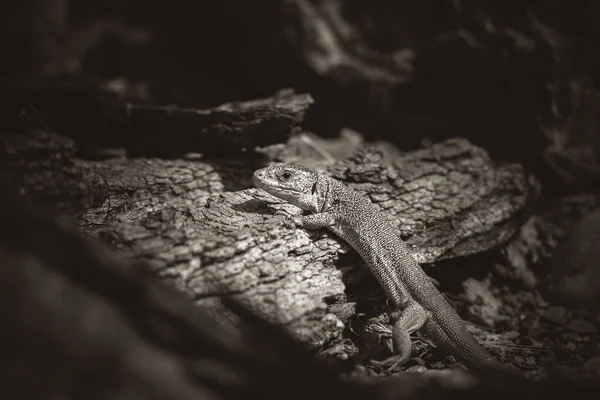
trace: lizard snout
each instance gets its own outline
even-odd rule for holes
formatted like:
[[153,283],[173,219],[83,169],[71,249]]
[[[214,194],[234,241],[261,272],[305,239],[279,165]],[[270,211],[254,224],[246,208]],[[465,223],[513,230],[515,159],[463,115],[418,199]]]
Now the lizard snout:
[[264,169],[259,169],[253,173],[253,180],[255,184],[256,185],[260,187],[260,184],[265,181],[266,175],[266,171],[265,173]]

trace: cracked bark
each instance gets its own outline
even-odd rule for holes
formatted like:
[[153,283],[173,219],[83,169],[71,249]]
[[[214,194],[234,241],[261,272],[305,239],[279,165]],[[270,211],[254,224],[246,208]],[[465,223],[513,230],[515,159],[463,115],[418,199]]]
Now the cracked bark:
[[[104,88],[92,87],[74,90],[68,87],[44,90],[34,93],[34,105],[42,111],[50,126],[75,140],[79,146],[84,145],[93,152],[103,147],[124,148],[130,156],[144,156],[178,158],[190,153],[199,153],[205,155],[238,154],[258,146],[263,146],[281,142],[289,135],[296,132],[313,100],[310,94],[296,94],[292,89],[284,89],[267,98],[231,102],[207,109],[185,108],[172,105],[155,105],[127,103],[115,98],[115,93],[109,92]],[[77,114],[80,118],[74,119]]]
[[[154,273],[188,295],[198,304],[213,308],[219,296],[228,295],[264,315],[271,321],[286,326],[291,333],[312,348],[322,348],[339,338],[357,303],[365,302],[365,293],[346,293],[346,287],[372,279],[359,257],[344,243],[326,231],[308,232],[290,225],[285,216],[299,211],[254,188],[227,192],[226,167],[217,161],[134,159],[93,162],[91,167],[106,180],[108,196],[102,206],[88,210],[80,221],[85,231],[108,240],[122,255],[151,264]],[[438,260],[479,253],[502,245],[518,230],[536,194],[526,174],[518,164],[494,164],[484,151],[463,140],[455,139],[400,156],[386,165],[380,153],[368,148],[361,150],[352,157],[332,165],[325,172],[369,196],[396,225],[419,261],[427,264]],[[246,165],[238,173],[248,180],[256,166]],[[376,302],[382,306],[384,302],[381,296]]]
[[[233,378],[229,371],[216,368],[211,358],[206,365],[195,362],[210,353],[205,341],[216,341],[222,356],[240,351],[230,362],[235,370],[247,360],[235,342],[254,352],[249,355],[254,366],[263,362],[290,377],[289,355],[297,361],[302,359],[292,345],[261,332],[250,333],[242,339],[222,329],[240,321],[220,301],[230,297],[277,324],[310,349],[323,348],[340,339],[344,326],[355,313],[356,306],[367,302],[363,284],[371,278],[358,256],[348,246],[326,231],[307,232],[290,225],[286,216],[299,211],[250,186],[251,171],[260,166],[256,160],[174,159],[131,158],[88,162],[74,158],[72,141],[35,130],[28,136],[3,136],[1,178],[26,199],[69,216],[78,216],[81,228],[91,236],[100,237],[124,257],[134,261],[193,300],[199,308],[162,292],[135,267],[122,264],[100,247],[93,251],[77,240],[8,207],[2,207],[2,264],[22,268],[3,268],[5,304],[15,303],[14,309],[4,308],[4,319],[16,345],[7,365],[13,365],[27,348],[55,348],[32,353],[31,364],[40,366],[26,375],[63,394],[72,383],[101,372],[111,383],[106,387],[97,382],[99,399],[106,390],[143,397],[151,390],[161,388],[155,399],[170,393],[183,399],[213,388],[210,382]],[[486,152],[458,138],[385,161],[377,151],[365,147],[350,158],[331,164],[325,172],[367,195],[395,222],[421,262],[472,254],[503,244],[516,230],[534,194],[523,169],[515,164],[493,164]],[[272,385],[272,371],[252,367],[240,373],[255,383],[268,376],[273,397],[293,386],[283,380]],[[183,375],[191,370],[181,357],[214,372],[202,379],[203,384],[183,380]],[[299,372],[302,382],[320,381],[323,371],[303,364]],[[61,366],[62,376],[47,373],[49,359]],[[210,320],[202,319],[192,309],[214,317]],[[275,368],[269,350],[280,355]],[[375,302],[380,309],[386,303],[382,294]],[[159,365],[170,365],[169,371],[159,369]],[[100,359],[107,361],[100,364],[87,362]],[[43,180],[35,173],[44,170]],[[217,391],[216,398],[228,396]]]
[[126,263],[99,243],[85,238],[72,227],[68,228],[27,207],[10,193],[2,191],[0,198],[0,290],[4,306],[0,308],[0,316],[4,322],[0,329],[5,344],[1,358],[0,391],[5,398],[178,399],[241,399],[250,396],[267,399],[365,399],[444,399],[497,394],[499,399],[519,392],[529,397],[535,393],[541,398],[558,391],[581,396],[598,388],[578,382],[577,386],[555,379],[528,390],[520,390],[514,382],[491,380],[475,381],[458,370],[411,374],[367,384],[361,381],[342,379],[311,356],[299,343],[292,341],[277,329],[229,302],[227,309],[241,318],[242,331],[227,329],[186,300],[182,293],[159,283],[141,263]]
[[[133,260],[146,262],[154,273],[221,318],[218,298],[228,295],[281,325],[311,348],[323,348],[338,340],[345,326],[359,307],[367,304],[377,311],[385,307],[385,298],[361,260],[348,246],[326,231],[309,232],[290,226],[285,216],[299,211],[250,186],[251,174],[261,163],[249,157],[235,160],[131,158],[88,162],[73,157],[73,143],[36,130],[27,140],[21,136],[3,136],[4,167],[0,177],[27,199],[78,219],[83,230],[108,242],[121,254]],[[379,152],[369,148],[360,149],[353,157],[331,164],[325,172],[367,195],[400,230],[419,262],[427,264],[438,260],[479,253],[502,245],[517,231],[535,194],[524,170],[516,164],[494,164],[485,151],[460,138],[385,160]]]
[[[234,399],[254,395],[258,398],[285,398],[302,399],[315,396],[323,398],[363,398],[365,391],[352,384],[344,383],[306,353],[303,347],[242,312],[239,307],[231,309],[245,320],[243,341],[238,330],[227,329],[187,301],[182,294],[160,283],[138,263],[127,263],[110,252],[97,241],[91,241],[74,230],[75,226],[64,227],[42,214],[24,206],[21,200],[8,191],[0,190],[0,295],[3,299],[0,314],[4,322],[0,329],[3,339],[0,381],[0,392],[4,398],[179,399]],[[305,385],[306,381],[323,382],[328,384]],[[291,393],[286,393],[294,386],[299,386]],[[290,355],[296,360],[289,364]]]

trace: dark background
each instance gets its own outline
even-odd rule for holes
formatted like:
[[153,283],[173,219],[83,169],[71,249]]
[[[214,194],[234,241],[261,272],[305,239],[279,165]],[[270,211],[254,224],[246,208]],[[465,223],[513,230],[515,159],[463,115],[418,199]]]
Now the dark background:
[[[573,140],[573,134],[564,132],[564,119],[570,117],[575,106],[572,100],[573,82],[586,79],[588,91],[596,92],[598,56],[597,46],[599,6],[591,1],[489,1],[467,2],[445,0],[431,1],[345,1],[337,12],[361,39],[343,41],[346,51],[360,55],[363,48],[375,57],[374,65],[385,65],[393,52],[408,49],[416,55],[410,63],[414,72],[406,82],[392,86],[355,77],[354,72],[342,69],[319,74],[311,66],[305,50],[310,45],[294,4],[310,4],[323,8],[338,1],[233,1],[208,2],[186,1],[155,2],[139,1],[27,0],[4,2],[0,11],[1,73],[7,86],[38,90],[65,77],[66,60],[80,60],[80,68],[68,75],[69,85],[77,87],[92,80],[99,87],[110,78],[123,78],[131,85],[122,98],[134,102],[204,108],[230,101],[269,96],[281,88],[292,87],[299,93],[308,92],[316,99],[304,127],[322,136],[336,136],[342,126],[356,129],[368,139],[389,138],[406,150],[420,146],[424,138],[435,141],[456,136],[466,137],[490,151],[495,158],[522,162],[551,184],[555,177],[547,168],[541,154],[552,142],[547,127],[563,130],[560,134]],[[146,39],[136,40],[132,32],[119,37],[88,32],[86,25],[114,20],[125,29],[143,31]],[[52,122],[50,109],[60,98],[52,95],[51,101],[38,93],[38,108]],[[135,85],[145,85],[141,93],[131,89]],[[82,135],[65,129],[63,134]],[[73,113],[72,120],[83,114]]]

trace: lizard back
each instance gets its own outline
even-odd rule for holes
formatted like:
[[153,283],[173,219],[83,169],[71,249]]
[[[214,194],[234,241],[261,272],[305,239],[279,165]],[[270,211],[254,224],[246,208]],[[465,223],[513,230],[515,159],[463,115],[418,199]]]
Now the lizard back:
[[458,314],[431,281],[401,238],[398,230],[381,212],[369,199],[339,182],[331,180],[328,195],[335,197],[329,201],[335,222],[331,229],[334,233],[347,242],[360,254],[388,295],[399,308],[404,308],[409,301],[415,301],[431,314],[422,329],[436,344],[452,354],[460,361],[474,370],[491,370],[495,372],[503,371],[514,375],[514,372],[494,358],[471,334]]

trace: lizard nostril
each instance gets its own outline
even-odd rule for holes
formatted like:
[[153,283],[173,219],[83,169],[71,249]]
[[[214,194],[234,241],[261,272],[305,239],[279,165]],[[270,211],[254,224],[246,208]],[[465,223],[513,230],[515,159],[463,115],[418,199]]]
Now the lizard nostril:
[[257,171],[252,175],[254,175],[253,178],[256,179],[263,179],[265,175],[264,171],[260,170],[258,171]]

